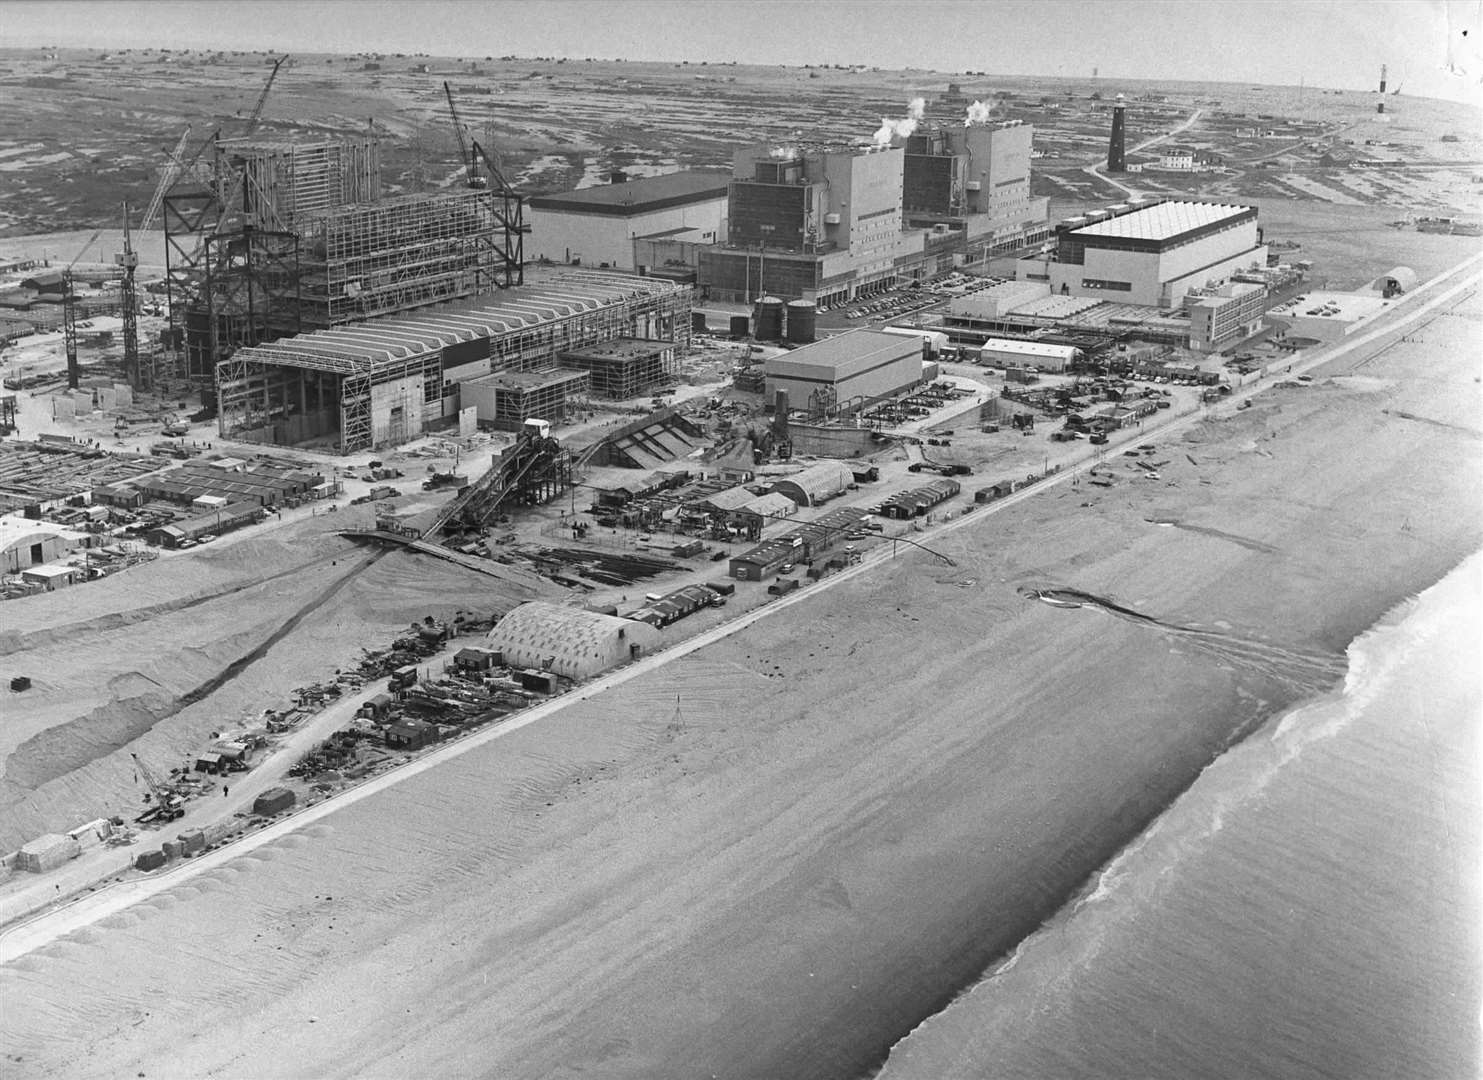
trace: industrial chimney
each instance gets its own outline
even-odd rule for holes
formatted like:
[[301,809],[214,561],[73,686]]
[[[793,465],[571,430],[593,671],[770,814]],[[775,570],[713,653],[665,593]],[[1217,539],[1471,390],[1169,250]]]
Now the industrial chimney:
[[1111,132],[1110,136],[1106,172],[1111,173],[1126,173],[1125,150],[1125,107],[1123,95],[1118,94],[1113,107]]

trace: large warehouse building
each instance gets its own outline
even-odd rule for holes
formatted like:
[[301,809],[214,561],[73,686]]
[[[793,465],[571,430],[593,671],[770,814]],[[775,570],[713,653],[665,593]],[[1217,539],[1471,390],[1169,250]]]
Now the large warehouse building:
[[1049,283],[1051,293],[1167,309],[1181,307],[1187,292],[1216,288],[1240,271],[1266,267],[1267,255],[1254,207],[1179,200],[1156,202],[1134,201],[1066,221],[1057,226],[1054,250],[1016,261],[1016,279]]
[[853,411],[918,384],[923,377],[923,344],[921,338],[900,336],[871,330],[854,330],[764,361],[765,394],[768,400],[775,400],[778,390],[786,391],[790,405],[818,416]]
[[525,255],[557,262],[635,270],[635,240],[655,237],[680,238],[706,244],[724,241],[729,177],[725,173],[688,171],[529,198],[531,232],[525,243]]
[[281,445],[313,445],[351,453],[413,440],[476,402],[463,400],[461,384],[496,372],[549,372],[564,352],[624,337],[661,343],[670,364],[689,352],[692,288],[664,280],[570,270],[537,286],[519,287],[441,307],[387,319],[332,328],[241,349],[217,366],[219,429],[224,438]]

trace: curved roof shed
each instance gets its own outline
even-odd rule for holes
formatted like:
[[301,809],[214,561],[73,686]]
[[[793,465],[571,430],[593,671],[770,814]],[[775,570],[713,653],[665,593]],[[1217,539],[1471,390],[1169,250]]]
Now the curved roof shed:
[[772,491],[787,496],[800,506],[804,507],[817,505],[844,492],[853,480],[853,472],[851,468],[839,461],[822,461],[805,469],[799,473],[776,481],[772,486]]
[[588,679],[658,647],[661,637],[655,628],[636,621],[587,610],[532,600],[519,606],[504,616],[488,634],[488,647],[500,651],[507,666],[546,670],[576,681]]

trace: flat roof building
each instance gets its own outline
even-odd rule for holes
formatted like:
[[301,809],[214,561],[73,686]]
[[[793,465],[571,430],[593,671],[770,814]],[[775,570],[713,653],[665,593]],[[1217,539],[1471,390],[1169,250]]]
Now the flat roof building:
[[567,351],[560,355],[562,365],[590,373],[592,394],[598,397],[621,400],[645,395],[675,372],[675,350],[673,342],[624,337]]
[[526,256],[561,263],[574,263],[600,268],[636,269],[634,239],[679,234],[694,242],[710,244],[724,241],[729,176],[723,172],[685,171],[529,198],[531,232],[525,243]]
[[1254,207],[1182,200],[1148,203],[1141,199],[1068,220],[1057,226],[1054,251],[1017,260],[1016,279],[1048,283],[1052,295],[1090,298],[1166,309],[1180,307],[1186,292],[1220,287],[1236,273],[1266,266],[1267,254]]
[[585,371],[558,368],[530,372],[505,371],[470,379],[459,384],[459,400],[461,408],[475,407],[478,421],[501,430],[520,430],[526,421],[534,418],[557,422],[564,421],[574,402],[587,394],[590,376]]
[[1016,340],[1000,338],[990,338],[983,344],[981,354],[981,363],[998,367],[1036,367],[1043,371],[1060,372],[1071,366],[1080,358],[1081,350],[1071,346],[1039,341]]
[[765,395],[775,401],[777,390],[785,390],[793,407],[805,409],[812,415],[823,415],[841,411],[852,411],[920,383],[923,375],[923,341],[919,337],[894,335],[871,330],[856,330],[841,334],[764,361]]

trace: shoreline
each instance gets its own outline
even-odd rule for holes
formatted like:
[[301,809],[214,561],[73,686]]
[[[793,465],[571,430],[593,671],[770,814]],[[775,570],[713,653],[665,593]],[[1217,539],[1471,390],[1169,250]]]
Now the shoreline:
[[[128,1002],[154,1002],[144,1023],[93,1031],[89,1070],[242,1075],[297,1075],[568,1074],[583,1065],[611,1076],[855,1075],[932,1001],[951,995],[1031,930],[1024,913],[1059,906],[1200,772],[1234,728],[1313,694],[1349,640],[1480,545],[1476,521],[1435,507],[1477,508],[1468,477],[1411,463],[1478,454],[1475,440],[1447,427],[1414,424],[1381,408],[1446,420],[1470,407],[1455,381],[1470,358],[1424,342],[1388,349],[1365,373],[1384,374],[1402,357],[1424,377],[1381,390],[1338,384],[1262,393],[1259,407],[1190,427],[1179,444],[1200,462],[1167,469],[1171,485],[1094,494],[1061,486],[952,533],[977,583],[964,589],[912,553],[503,741],[329,815],[319,824],[3,968],[4,989],[28,995],[3,1029],[45,1076],[67,1067],[60,1055],[83,1016],[130,1015]],[[1204,639],[1023,600],[1017,588],[1032,581],[1103,595],[1169,623],[1220,631]],[[1192,521],[1221,535],[1151,527],[1148,518]],[[119,975],[104,988],[81,977],[101,961]],[[683,731],[666,732],[677,693],[685,700]],[[182,958],[159,944],[185,936],[197,944]],[[146,992],[159,984],[178,988],[167,1002]],[[190,1035],[230,1030],[230,1045]]]

